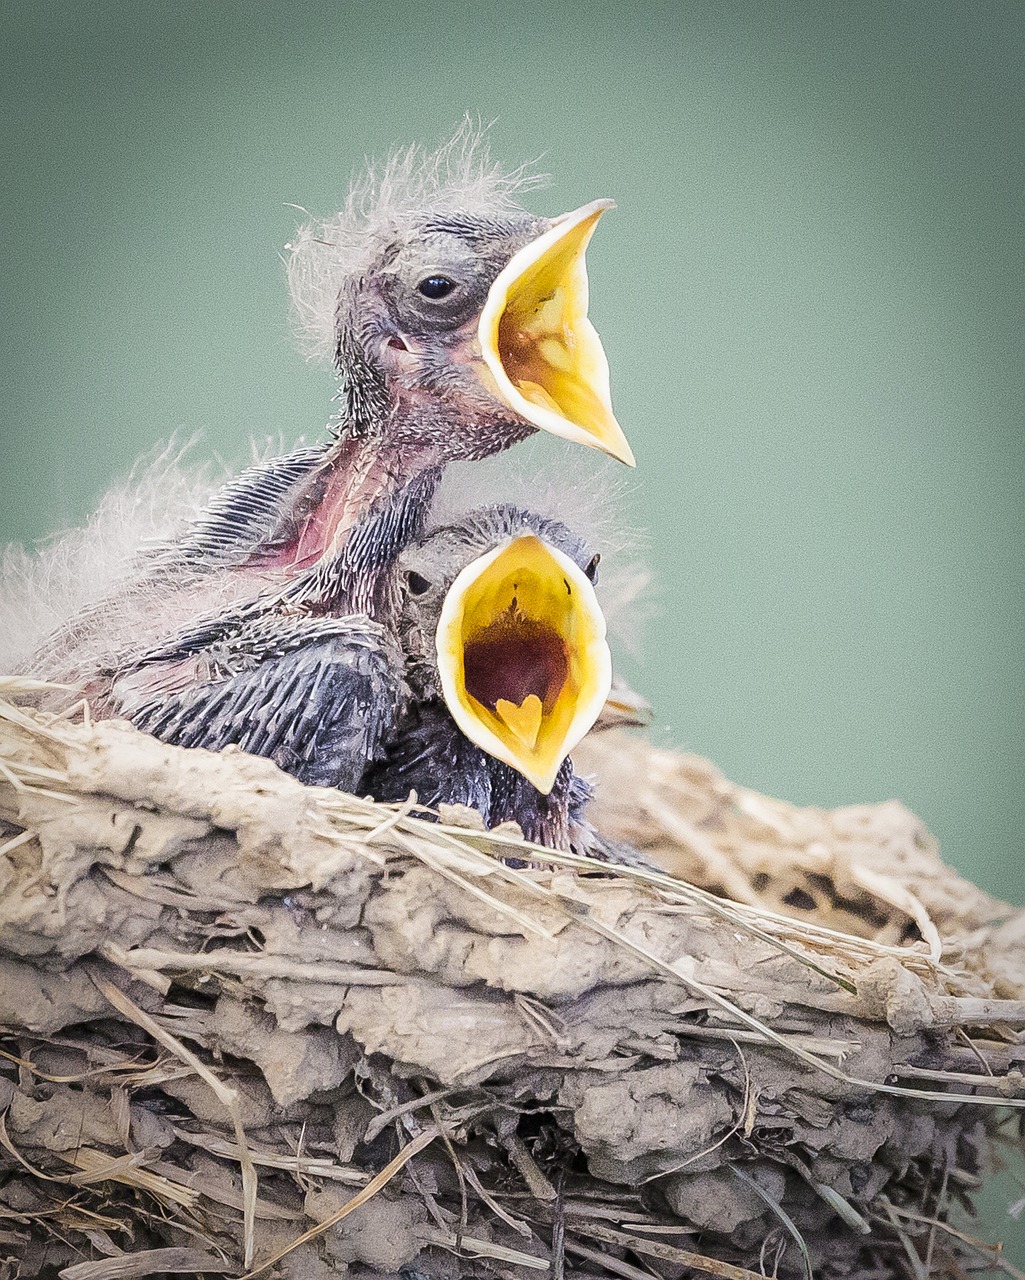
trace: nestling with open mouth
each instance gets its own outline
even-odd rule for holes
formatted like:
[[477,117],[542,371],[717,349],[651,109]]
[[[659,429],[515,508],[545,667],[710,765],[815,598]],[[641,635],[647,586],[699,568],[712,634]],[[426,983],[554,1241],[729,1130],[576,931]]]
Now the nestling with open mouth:
[[599,841],[583,815],[591,788],[574,774],[569,753],[596,722],[611,689],[611,661],[604,618],[594,591],[599,559],[563,524],[509,504],[482,508],[426,535],[402,553],[395,566],[404,594],[399,630],[409,694],[395,727],[384,744],[385,757],[365,774],[361,787],[380,800],[402,800],[414,790],[423,804],[462,803],[480,811],[488,827],[515,820],[529,839],[549,847],[599,853]]
[[[320,623],[354,613],[388,625],[394,605],[388,569],[396,554],[419,535],[444,466],[452,460],[484,458],[541,429],[594,447],[633,465],[633,455],[611,409],[607,360],[587,313],[586,248],[608,201],[598,201],[551,220],[524,212],[517,199],[532,181],[493,166],[481,138],[466,127],[433,155],[411,148],[355,185],[337,217],[307,224],[289,249],[293,301],[313,346],[331,352],[341,382],[334,440],[253,466],[223,488],[171,539],[138,555],[118,598],[102,598],[54,633],[29,664],[31,674],[86,688],[99,714],[127,714],[141,700],[212,679],[220,692],[225,635],[236,655],[249,644],[252,666],[274,653],[287,633],[289,652],[302,643],[304,619],[318,619],[308,637],[320,644]],[[111,694],[125,676],[136,687],[127,701]],[[111,652],[107,636],[130,632],[128,647]],[[110,626],[114,616],[132,616],[135,626]],[[166,671],[153,655],[168,654]]]
[[250,469],[227,487],[161,562],[204,572],[227,568],[264,583],[289,580],[321,560],[334,562],[333,577],[313,578],[307,590],[321,608],[375,614],[377,577],[401,544],[419,531],[444,466],[451,461],[481,459],[502,450],[540,429],[593,447],[633,466],[633,454],[612,410],[607,359],[588,315],[587,245],[610,200],[599,200],[558,218],[542,218],[522,210],[517,198],[532,181],[492,166],[482,139],[465,129],[433,156],[411,148],[354,187],[343,210],[333,218],[308,222],[290,247],[289,271],[294,306],[313,351],[330,352],[339,377],[340,410],[332,425],[335,442],[300,451]]
[[[166,646],[145,653],[112,683],[109,696],[118,712],[167,743],[221,749],[230,744],[271,759],[305,783],[339,787],[385,800],[405,800],[413,789],[423,804],[461,803],[477,809],[488,826],[515,820],[529,839],[549,847],[604,853],[583,812],[591,788],[574,774],[568,754],[600,716],[611,688],[611,659],[594,585],[599,560],[562,524],[516,506],[484,507],[423,535],[401,553],[392,569],[396,616],[390,628],[362,615],[255,619],[223,613]],[[199,653],[205,664],[203,682],[191,677]]]

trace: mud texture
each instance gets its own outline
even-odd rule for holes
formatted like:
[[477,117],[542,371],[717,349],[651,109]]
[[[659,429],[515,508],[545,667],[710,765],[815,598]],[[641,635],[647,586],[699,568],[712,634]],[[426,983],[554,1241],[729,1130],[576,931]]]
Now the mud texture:
[[[169,748],[122,723],[70,724],[4,704],[0,721],[0,1115],[0,1277],[255,1276],[303,1277],[660,1277],[769,1275],[878,1280],[912,1274],[955,1278],[993,1258],[951,1232],[946,1219],[985,1179],[996,1140],[1019,1141],[1025,1082],[1023,919],[947,870],[918,820],[895,804],[834,811],[799,810],[733,786],[706,762],[605,735],[581,754],[581,765],[606,776],[598,824],[686,880],[536,861],[508,832],[494,840],[449,812],[443,825],[297,783],[263,759]],[[502,865],[502,854],[528,861],[525,871]]]

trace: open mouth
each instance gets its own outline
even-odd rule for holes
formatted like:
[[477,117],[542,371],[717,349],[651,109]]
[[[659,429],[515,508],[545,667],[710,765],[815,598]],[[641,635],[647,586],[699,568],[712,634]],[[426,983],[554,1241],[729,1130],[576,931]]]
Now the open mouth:
[[590,582],[573,561],[532,534],[523,533],[503,547],[478,558],[460,572],[445,598],[437,633],[439,671],[446,704],[462,732],[484,750],[521,772],[541,793],[548,794],[567,755],[592,726],[607,698],[611,681],[611,660],[605,637],[605,622]]
[[587,316],[588,292],[585,252],[600,215],[614,203],[601,199],[561,217],[549,230],[515,254],[493,283],[479,321],[478,331],[483,356],[503,398],[522,416],[539,428],[601,450],[633,467],[633,454],[611,406],[608,363],[599,336]]

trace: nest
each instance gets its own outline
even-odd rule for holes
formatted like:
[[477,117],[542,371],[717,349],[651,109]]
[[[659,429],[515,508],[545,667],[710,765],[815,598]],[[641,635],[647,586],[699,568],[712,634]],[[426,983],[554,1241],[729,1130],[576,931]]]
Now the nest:
[[1015,1269],[950,1219],[984,1179],[995,1143],[1020,1140],[1025,1058],[1024,920],[945,869],[923,825],[896,803],[824,812],[795,808],[732,785],[707,763],[606,734],[581,750],[580,765],[606,777],[596,820],[608,834],[632,841],[661,871],[603,865],[526,846],[515,829],[484,832],[466,810],[427,823],[409,806],[385,806],[298,784],[262,758],[170,748],[121,722],[42,716],[23,703],[29,688],[8,682],[0,711],[0,1025],[0,1276],[102,1280],[134,1276],[333,1277],[685,1277],[962,1277],[966,1270]]

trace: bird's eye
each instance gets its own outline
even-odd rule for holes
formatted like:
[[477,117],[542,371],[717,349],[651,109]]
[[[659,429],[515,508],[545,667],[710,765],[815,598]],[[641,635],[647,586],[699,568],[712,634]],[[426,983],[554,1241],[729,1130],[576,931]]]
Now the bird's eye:
[[414,571],[410,571],[407,576],[407,585],[411,594],[419,596],[425,594],[430,588],[430,582],[424,577]]
[[444,275],[432,275],[419,282],[417,286],[418,291],[421,295],[430,300],[440,300],[449,295],[456,287],[456,282]]
[[585,575],[592,584],[596,582],[598,574],[598,568],[601,558],[600,553],[596,553],[593,557],[585,569]]

